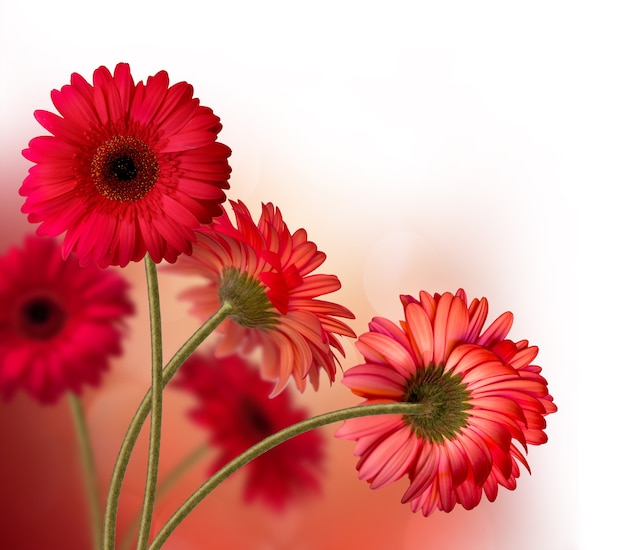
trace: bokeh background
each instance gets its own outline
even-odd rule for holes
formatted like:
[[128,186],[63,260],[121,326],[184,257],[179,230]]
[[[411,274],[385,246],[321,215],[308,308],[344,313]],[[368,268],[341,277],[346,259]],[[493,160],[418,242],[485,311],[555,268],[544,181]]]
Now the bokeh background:
[[[560,411],[548,418],[549,444],[529,449],[532,476],[523,471],[516,491],[502,490],[496,502],[424,518],[398,502],[407,481],[374,492],[356,477],[352,442],[333,440],[334,427],[326,428],[327,452],[322,496],[304,500],[282,515],[241,501],[241,479],[232,478],[186,520],[165,547],[171,550],[221,549],[286,550],[310,549],[573,550],[621,547],[623,535],[623,455],[618,451],[624,388],[623,204],[625,135],[624,19],[616,2],[387,1],[383,2],[163,1],[0,0],[0,254],[30,231],[17,192],[30,164],[19,154],[30,138],[43,133],[31,114],[36,108],[52,109],[49,92],[69,82],[72,71],[89,77],[96,67],[128,61],[137,81],[167,69],[173,82],[189,81],[203,104],[213,107],[225,126],[219,139],[233,149],[230,199],[243,199],[258,217],[261,201],[278,204],[292,230],[302,226],[328,257],[322,271],[339,275],[344,287],[333,297],[357,313],[352,327],[361,334],[373,315],[401,318],[398,294],[466,289],[468,295],[489,298],[492,320],[505,309],[516,313],[511,336],[540,346],[539,359]],[[89,541],[79,466],[67,402],[45,408],[20,395],[0,405],[0,547],[10,549],[87,549]],[[138,311],[129,328],[124,357],[116,360],[102,388],[84,393],[102,487],[106,487],[122,434],[149,381],[149,340],[142,264],[122,270],[131,281]],[[203,433],[185,418],[191,399],[169,388],[165,400],[163,471],[167,471],[202,441]],[[161,279],[166,357],[198,326],[176,298],[185,282],[164,274]],[[141,442],[125,485],[118,526],[123,530],[141,503],[145,454]],[[359,402],[344,386],[326,384],[297,398],[312,414]],[[191,472],[160,504],[155,521],[160,524],[203,479],[202,466]],[[348,341],[345,368],[360,360]]]

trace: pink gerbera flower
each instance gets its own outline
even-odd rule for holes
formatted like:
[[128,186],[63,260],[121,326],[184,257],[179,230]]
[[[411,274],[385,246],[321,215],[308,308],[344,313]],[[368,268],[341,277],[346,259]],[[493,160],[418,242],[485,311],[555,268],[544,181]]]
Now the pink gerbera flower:
[[384,486],[407,474],[411,482],[403,498],[414,512],[420,509],[427,517],[436,508],[448,512],[458,503],[467,509],[475,508],[484,493],[491,502],[496,498],[499,484],[513,490],[520,473],[518,462],[529,467],[515,440],[526,450],[528,444],[538,445],[547,442],[544,415],[557,411],[539,367],[530,364],[539,350],[524,340],[516,343],[505,339],[514,319],[510,312],[504,313],[483,332],[488,307],[486,299],[474,299],[468,307],[465,292],[460,289],[455,296],[449,293],[431,295],[421,291],[419,301],[407,295],[402,297],[406,319],[398,326],[384,318],[374,318],[370,324],[370,332],[363,334],[356,343],[366,362],[347,370],[343,381],[355,394],[366,398],[365,403],[400,402],[423,403],[425,408],[422,416],[385,415],[348,420],[337,432],[336,436],[357,441],[355,454],[360,457],[358,464],[359,478],[367,480],[373,489]]
[[221,125],[211,109],[200,105],[188,83],[180,82],[170,87],[168,75],[164,70],[135,85],[128,64],[119,63],[112,76],[107,68],[101,66],[93,74],[93,87],[82,76],[73,73],[70,84],[52,92],[52,100],[61,115],[39,110],[34,113],[38,122],[53,135],[33,138],[22,154],[34,163],[19,192],[26,200],[22,208],[31,223],[41,223],[37,230],[38,235],[57,236],[66,231],[63,247],[64,258],[73,250],[82,264],[95,263],[102,267],[141,260],[148,252],[155,262],[174,262],[180,253],[189,253],[195,236],[193,231],[220,213],[230,169],[228,164],[229,148],[215,141]]
[[[209,476],[246,450],[266,437],[284,428],[307,418],[306,410],[294,406],[290,393],[285,391],[273,399],[267,398],[272,384],[261,379],[256,371],[237,354],[217,359],[212,355],[196,353],[186,362],[175,380],[176,385],[187,390],[196,396],[198,403],[191,413],[192,419],[208,429],[210,448],[217,450],[218,456],[209,468]],[[245,467],[246,477],[244,498],[247,503],[258,499],[277,510],[311,492],[320,490],[319,473],[323,456],[323,437],[317,432],[310,431],[295,437],[259,456]]]
[[333,351],[344,352],[337,335],[355,337],[354,331],[336,317],[355,318],[346,307],[317,298],[340,289],[337,276],[311,273],[324,262],[326,256],[308,239],[304,228],[291,233],[284,222],[280,211],[271,204],[262,205],[262,214],[258,224],[254,223],[248,210],[243,203],[232,203],[237,223],[235,227],[226,213],[198,232],[198,241],[191,256],[182,258],[171,270],[202,276],[207,280],[205,285],[184,292],[183,297],[192,300],[194,313],[205,319],[227,300],[235,309],[219,329],[224,336],[218,348],[221,355],[237,351],[249,352],[260,345],[263,352],[262,373],[265,379],[276,381],[275,394],[283,390],[291,375],[300,391],[304,391],[307,376],[316,390],[319,385],[319,372],[324,369],[332,382],[335,376],[337,359]]
[[14,247],[0,259],[0,392],[8,398],[19,388],[26,390],[31,396],[43,403],[55,402],[64,391],[79,393],[85,384],[97,385],[108,366],[109,357],[121,354],[122,319],[133,312],[133,307],[127,295],[128,284],[115,273],[92,266],[81,268],[74,254],[62,259],[60,246],[52,239],[29,236],[21,249]]

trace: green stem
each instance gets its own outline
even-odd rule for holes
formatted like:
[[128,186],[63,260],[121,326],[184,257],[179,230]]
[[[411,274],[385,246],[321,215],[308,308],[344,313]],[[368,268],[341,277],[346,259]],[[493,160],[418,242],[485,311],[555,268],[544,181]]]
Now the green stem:
[[152,362],[152,371],[151,420],[147,470],[143,506],[137,546],[137,550],[143,550],[147,548],[154,507],[160,450],[162,414],[163,370],[162,335],[161,325],[160,302],[156,266],[150,256],[145,255],[145,265],[150,317]]
[[68,393],[68,397],[78,442],[88,504],[93,545],[94,550],[99,550],[101,542],[101,514],[99,488],[93,453],[89,437],[84,411],[79,397],[72,393]]
[[[183,476],[187,472],[203,458],[208,454],[208,448],[206,444],[202,444],[193,451],[168,473],[159,484],[156,492],[155,503],[159,501]],[[138,513],[131,522],[119,546],[119,550],[130,550],[133,541],[140,525],[140,516]]]
[[[151,407],[152,390],[150,388],[140,403],[123,439],[113,471],[108,494],[104,517],[104,550],[114,550],[116,531],[116,519],[122,484],[131,454],[142,427]],[[220,323],[228,317],[232,310],[231,304],[225,301],[220,308],[193,334],[173,356],[163,370],[163,386],[167,384],[185,361]]]
[[209,479],[179,507],[153,539],[148,550],[158,550],[181,522],[200,502],[227,478],[257,457],[280,444],[307,431],[336,422],[353,418],[375,415],[388,414],[418,415],[425,411],[425,407],[419,403],[381,403],[383,404],[363,405],[326,413],[305,420],[290,426],[262,440],[231,461],[218,471]]

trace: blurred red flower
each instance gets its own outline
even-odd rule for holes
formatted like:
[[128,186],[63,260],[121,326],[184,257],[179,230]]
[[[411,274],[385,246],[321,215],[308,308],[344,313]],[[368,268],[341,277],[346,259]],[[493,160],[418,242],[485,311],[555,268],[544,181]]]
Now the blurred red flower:
[[20,387],[42,403],[54,402],[66,391],[80,393],[83,385],[97,385],[108,366],[109,357],[121,354],[121,340],[123,333],[123,317],[132,314],[134,309],[127,295],[128,283],[113,271],[100,269],[95,266],[80,267],[75,254],[62,259],[60,246],[52,239],[28,236],[22,248],[12,247],[0,260],[0,392],[8,398]]
[[[208,429],[209,448],[218,450],[218,457],[210,467],[209,474],[213,474],[231,460],[266,437],[284,428],[307,418],[307,410],[294,406],[290,393],[286,391],[273,398],[267,398],[272,385],[260,378],[255,368],[239,356],[235,355],[219,358],[209,354],[196,353],[188,359],[175,378],[174,385],[189,391],[197,398],[197,404],[190,413],[193,420]],[[282,510],[287,505],[320,488],[319,474],[323,457],[323,437],[317,432],[309,431],[285,442],[256,458],[242,469],[246,474],[244,500],[248,502],[258,500],[277,510]]]

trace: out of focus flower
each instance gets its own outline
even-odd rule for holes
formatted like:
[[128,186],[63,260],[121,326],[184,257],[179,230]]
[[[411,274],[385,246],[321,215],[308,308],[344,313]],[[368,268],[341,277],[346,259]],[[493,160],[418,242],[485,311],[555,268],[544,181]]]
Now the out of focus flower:
[[230,169],[227,160],[231,150],[215,140],[221,126],[217,116],[193,97],[193,87],[185,82],[169,86],[169,76],[164,70],[135,85],[128,64],[119,63],[112,74],[103,66],[94,71],[92,87],[82,76],[73,73],[70,84],[52,92],[52,100],[60,115],[40,110],[34,112],[38,122],[53,135],[33,138],[22,154],[34,163],[19,192],[26,197],[22,210],[31,222],[42,224],[37,228],[38,235],[57,236],[64,232],[63,257],[74,251],[82,264],[95,263],[102,267],[141,260],[147,251],[155,262],[174,262],[180,253],[189,253],[195,236],[193,231],[220,213]]
[[[272,385],[260,378],[257,370],[238,355],[217,358],[213,355],[195,353],[184,365],[175,379],[174,384],[192,393],[197,399],[197,404],[191,412],[192,418],[207,429],[210,448],[218,451],[218,456],[210,468],[210,475],[258,442],[283,428],[308,418],[305,410],[294,406],[290,393],[286,391],[272,399],[267,397]],[[308,494],[320,490],[319,476],[323,457],[323,437],[317,432],[309,431],[285,442],[256,458],[243,469],[246,475],[244,499],[248,502],[259,500],[277,511]]]
[[60,246],[52,239],[28,236],[22,248],[13,247],[0,260],[0,392],[8,398],[20,387],[41,403],[55,402],[65,391],[79,393],[85,384],[98,385],[111,357],[120,354],[123,331],[123,317],[133,313],[133,306],[127,295],[128,285],[116,272],[99,269],[95,266],[81,267],[74,254],[62,259]]
[[496,498],[499,485],[513,490],[520,473],[518,462],[529,467],[515,440],[526,450],[528,444],[538,445],[547,442],[544,415],[557,411],[539,367],[530,364],[539,352],[525,340],[516,343],[505,339],[514,319],[510,312],[504,313],[483,331],[488,307],[486,299],[474,299],[468,307],[465,292],[460,289],[455,296],[450,293],[430,295],[421,291],[419,301],[409,296],[401,296],[406,317],[398,326],[385,318],[374,318],[370,324],[370,331],[360,336],[356,344],[366,362],[346,371],[343,382],[357,395],[366,398],[365,403],[400,402],[424,403],[424,413],[420,416],[385,415],[348,420],[337,432],[336,436],[356,441],[359,476],[376,488],[390,484],[406,474],[411,482],[403,497],[413,511],[421,510],[426,517],[438,508],[449,513],[457,503],[468,509],[475,507],[484,493],[491,502]]
[[338,335],[354,337],[354,331],[336,317],[354,318],[353,314],[343,306],[317,298],[340,289],[337,276],[311,273],[324,262],[326,256],[308,239],[304,228],[291,233],[284,222],[280,211],[271,204],[263,204],[260,221],[255,225],[245,204],[232,202],[237,225],[234,226],[226,213],[216,219],[212,225],[200,230],[191,256],[181,258],[171,271],[203,276],[207,284],[187,290],[182,296],[193,303],[192,312],[205,319],[227,301],[236,309],[218,330],[224,335],[217,351],[223,355],[238,351],[246,353],[260,345],[263,353],[262,374],[265,379],[277,381],[273,393],[280,393],[292,376],[299,391],[304,391],[307,377],[317,390],[320,370],[326,371],[331,382],[335,379],[337,359],[334,352],[344,353]]

